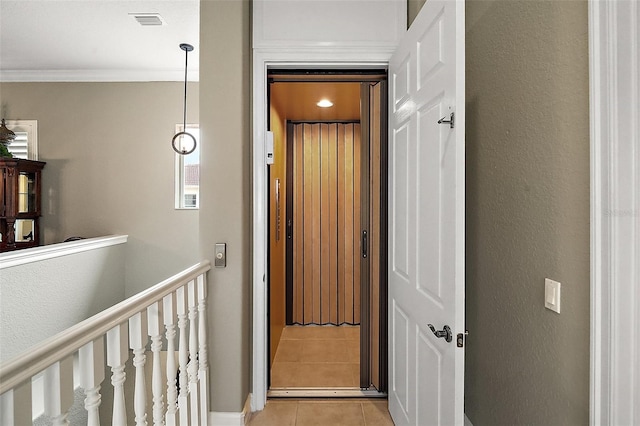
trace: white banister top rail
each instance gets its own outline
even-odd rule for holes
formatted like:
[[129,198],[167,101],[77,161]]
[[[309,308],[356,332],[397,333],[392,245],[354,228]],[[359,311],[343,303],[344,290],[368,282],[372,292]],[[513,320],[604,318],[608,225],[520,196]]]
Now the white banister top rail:
[[0,395],[22,383],[60,359],[70,355],[86,344],[101,336],[114,327],[126,321],[131,317],[194,279],[210,270],[211,266],[209,261],[202,261],[167,279],[109,308],[38,344],[37,347],[0,364]]

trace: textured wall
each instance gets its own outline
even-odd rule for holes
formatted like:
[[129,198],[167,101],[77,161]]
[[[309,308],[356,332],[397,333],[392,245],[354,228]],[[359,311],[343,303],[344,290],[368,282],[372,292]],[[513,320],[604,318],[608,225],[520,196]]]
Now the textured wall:
[[[473,1],[467,1],[467,291],[467,326],[470,332],[466,353],[466,413],[474,425],[557,425],[588,424],[589,412],[589,147],[587,1]],[[544,308],[544,281],[546,277],[562,282],[562,306],[560,315]]]
[[[182,121],[183,83],[175,82],[156,83],[0,83],[0,101],[7,109],[9,119],[38,119],[39,159],[47,163],[43,172],[43,210],[42,225],[44,241],[48,244],[59,242],[71,236],[93,237],[114,234],[129,234],[126,261],[127,296],[132,295],[166,278],[199,261],[197,249],[198,233],[198,210],[174,210],[174,155],[170,144],[176,125]],[[188,92],[188,122],[198,122],[198,83],[192,83]]]
[[250,288],[251,260],[250,243],[252,192],[251,187],[250,54],[250,2],[237,0],[229,1],[201,0],[200,73],[200,107],[202,146],[201,201],[200,229],[201,257],[213,260],[215,242],[227,242],[227,268],[213,269],[209,275],[209,326],[211,402],[210,409],[217,412],[241,412],[250,390],[251,365],[250,330]]
[[0,360],[6,360],[26,350],[30,347],[123,300],[125,293],[125,283],[124,268],[126,245],[122,244],[11,267],[0,270]]

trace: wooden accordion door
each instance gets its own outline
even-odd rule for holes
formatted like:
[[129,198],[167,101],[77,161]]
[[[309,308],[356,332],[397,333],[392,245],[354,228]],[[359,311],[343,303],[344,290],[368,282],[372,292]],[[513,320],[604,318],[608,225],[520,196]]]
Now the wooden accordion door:
[[361,166],[361,130],[359,122],[335,122],[327,123],[289,122],[287,127],[288,175],[287,239],[290,246],[287,265],[288,280],[287,324],[322,325],[360,324],[360,273],[361,237],[360,214]]

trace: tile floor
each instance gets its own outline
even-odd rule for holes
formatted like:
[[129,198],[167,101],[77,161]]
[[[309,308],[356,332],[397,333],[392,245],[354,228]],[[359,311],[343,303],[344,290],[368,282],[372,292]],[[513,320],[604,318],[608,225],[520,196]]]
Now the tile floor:
[[359,388],[360,332],[359,326],[288,326],[284,330],[277,349],[271,372],[271,389],[294,388]]
[[386,399],[325,399],[321,400],[309,399],[292,400],[288,399],[270,399],[267,403],[264,410],[253,414],[249,419],[248,426],[393,426],[394,424],[388,412]]

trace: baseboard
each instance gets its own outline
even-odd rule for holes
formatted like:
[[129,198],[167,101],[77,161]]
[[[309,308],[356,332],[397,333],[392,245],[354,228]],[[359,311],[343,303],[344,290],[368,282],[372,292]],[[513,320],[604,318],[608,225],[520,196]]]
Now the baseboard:
[[245,426],[244,413],[242,412],[210,412],[209,419],[209,426]]
[[251,414],[250,404],[251,398],[251,394],[249,394],[245,402],[242,412],[210,412],[208,422],[209,426],[244,426],[248,424]]

